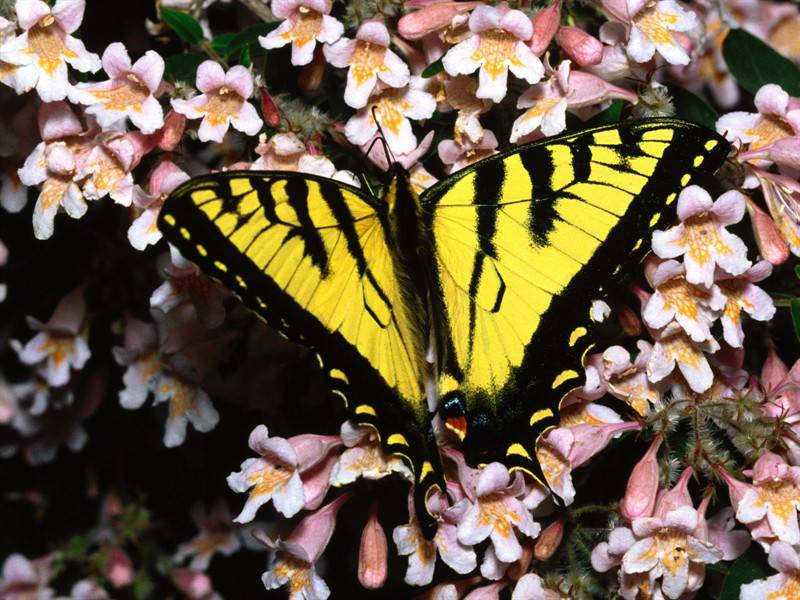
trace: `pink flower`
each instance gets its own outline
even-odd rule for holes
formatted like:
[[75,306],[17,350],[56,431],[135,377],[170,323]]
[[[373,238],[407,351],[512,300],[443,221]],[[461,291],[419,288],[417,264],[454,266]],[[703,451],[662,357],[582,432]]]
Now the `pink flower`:
[[785,263],[789,257],[789,248],[787,242],[783,238],[776,222],[754,202],[748,196],[747,201],[747,209],[759,253],[773,265],[779,265]]
[[714,381],[714,376],[704,352],[712,354],[719,349],[719,345],[713,337],[706,341],[697,343],[692,341],[674,321],[659,332],[652,352],[647,363],[647,372],[649,380],[656,383],[664,379],[673,372],[676,365],[694,393],[702,393],[709,389]]
[[646,265],[645,273],[655,292],[644,305],[642,316],[648,326],[657,329],[661,329],[674,320],[694,341],[701,342],[711,338],[711,326],[725,306],[726,298],[720,290],[719,286],[712,284],[710,291],[686,281],[684,264],[671,260],[660,262],[652,261]]
[[800,588],[800,554],[789,544],[778,540],[770,547],[768,560],[771,567],[780,573],[742,585],[740,599],[747,600],[790,599],[796,597],[797,592]]
[[249,136],[257,135],[263,124],[252,104],[247,101],[253,91],[253,81],[251,73],[240,64],[231,68],[226,73],[218,63],[209,60],[200,64],[197,71],[196,87],[202,93],[188,100],[172,99],[172,105],[175,110],[190,119],[202,119],[198,132],[198,138],[202,141],[221,142],[230,125]]
[[388,48],[390,41],[389,31],[383,23],[376,21],[369,21],[362,24],[358,29],[355,40],[343,38],[323,49],[326,59],[334,66],[340,68],[348,68],[347,81],[344,97],[345,102],[354,109],[366,108],[369,98],[379,81],[390,88],[402,88],[409,83],[409,68],[393,51]]
[[108,196],[117,203],[126,206],[131,206],[134,188],[132,172],[144,154],[153,149],[139,137],[137,132],[122,134],[108,130],[95,136],[89,152],[85,157],[75,179],[83,181],[83,192],[86,199],[95,200]]
[[334,531],[338,510],[349,499],[349,495],[345,494],[303,519],[287,539],[274,542],[266,537],[261,540],[274,551],[269,570],[262,575],[262,581],[267,589],[276,589],[289,584],[289,600],[326,600],[331,592],[322,578],[316,573],[314,566],[326,548]]
[[721,317],[724,339],[732,347],[742,347],[744,338],[741,321],[741,311],[746,312],[752,318],[759,321],[769,321],[775,314],[775,306],[770,296],[754,284],[767,278],[772,272],[772,266],[769,261],[763,260],[757,263],[738,277],[723,276],[716,281],[727,300]]
[[559,427],[550,431],[537,448],[537,455],[549,487],[569,505],[574,501],[575,491],[571,474],[572,470],[582,465],[605,448],[612,439],[619,436],[622,432],[640,428],[640,424],[633,422],[623,422],[618,414],[612,410],[598,404],[582,403],[570,407],[562,413]]
[[39,373],[50,385],[55,387],[67,384],[69,380],[70,369],[81,370],[91,355],[87,342],[87,331],[85,327],[85,302],[83,296],[83,290],[79,288],[63,297],[47,323],[43,323],[31,317],[27,320],[31,328],[39,332],[23,346],[17,343],[17,351],[21,362],[31,365],[37,365]]
[[627,0],[627,10],[631,27],[627,47],[628,55],[640,63],[648,62],[657,51],[669,64],[686,65],[691,59],[673,32],[687,32],[696,26],[696,13],[683,9],[675,0],[659,0],[655,2],[644,0]]
[[518,99],[516,107],[528,109],[513,123],[510,141],[516,143],[523,139],[527,141],[531,139],[531,134],[540,131],[543,136],[550,136],[559,133],[566,128],[566,108],[577,109],[598,104],[611,99],[622,99],[635,103],[638,99],[635,94],[606,82],[592,74],[570,70],[570,61],[563,61],[556,70],[546,67],[550,75],[548,80],[528,88]]
[[[772,536],[781,541],[794,545],[800,544],[800,529],[798,525],[798,508],[800,508],[800,467],[788,465],[782,457],[770,452],[764,452],[753,466],[753,483],[739,500],[736,515],[737,520],[750,526],[756,525],[764,518]],[[767,536],[757,536],[762,539]]]
[[342,36],[344,29],[342,23],[329,15],[332,4],[331,0],[274,0],[271,6],[274,16],[284,20],[278,27],[267,35],[258,37],[259,44],[266,49],[282,47],[288,43],[292,43],[292,54],[291,61],[293,65],[306,65],[312,60],[317,41],[330,44],[334,43]]
[[470,505],[458,526],[457,531],[458,540],[463,544],[472,546],[490,537],[497,560],[507,563],[515,562],[522,557],[522,548],[516,535],[516,531],[525,536],[536,537],[542,528],[533,521],[530,513],[519,498],[525,492],[522,477],[517,475],[512,482],[507,468],[499,463],[491,463],[480,470],[474,489],[467,489]]
[[203,572],[182,568],[178,568],[173,573],[173,580],[176,586],[182,593],[186,595],[187,600],[221,600],[221,597],[213,591],[212,584],[210,577]]
[[543,65],[527,45],[533,34],[533,25],[530,19],[521,11],[509,9],[505,2],[495,7],[480,5],[470,14],[469,27],[472,35],[449,50],[442,59],[445,70],[451,75],[467,75],[479,69],[479,86],[476,93],[477,98],[487,98],[499,103],[506,94],[508,71],[531,84],[538,82],[544,75]]
[[701,284],[710,289],[714,281],[714,267],[718,266],[731,275],[741,275],[752,265],[747,258],[747,248],[740,238],[726,231],[725,227],[740,221],[744,215],[746,202],[742,193],[735,191],[726,192],[713,202],[708,192],[693,184],[679,194],[677,210],[681,223],[666,231],[654,231],[652,243],[653,251],[662,258],[673,258],[684,255],[687,282],[694,284]]
[[[335,457],[334,450],[341,444],[336,436],[301,435],[286,439],[278,437],[269,437],[267,427],[259,424],[251,433],[248,444],[261,457],[246,459],[241,465],[241,470],[230,474],[227,479],[228,484],[234,491],[242,493],[252,489],[242,511],[234,520],[239,523],[247,523],[253,519],[258,508],[272,499],[276,509],[286,517],[291,517],[305,507],[312,508],[318,506],[328,488],[332,466],[331,456]],[[323,482],[320,481],[320,465]]]
[[200,503],[196,504],[192,507],[191,515],[198,532],[190,541],[179,545],[173,558],[176,563],[181,563],[187,558],[191,557],[189,568],[196,571],[206,571],[213,555],[219,552],[225,556],[230,556],[240,549],[241,545],[236,528],[232,524],[227,505],[224,501],[217,501],[208,514]]
[[153,51],[148,51],[132,65],[126,48],[122,43],[116,42],[108,46],[102,56],[103,69],[111,78],[104,82],[79,84],[70,89],[69,97],[72,102],[87,105],[86,113],[95,116],[99,125],[103,128],[108,128],[127,118],[144,133],[152,133],[164,125],[164,114],[161,106],[154,96],[160,86],[165,66],[164,61],[159,54]]
[[166,447],[175,447],[181,445],[185,439],[187,424],[191,423],[196,431],[205,433],[212,430],[217,424],[220,416],[214,407],[208,394],[196,385],[163,371],[162,371],[151,384],[154,395],[154,406],[164,402],[168,403],[169,411],[163,441]]
[[601,354],[590,355],[586,361],[586,382],[582,393],[593,399],[597,399],[607,392],[629,404],[640,415],[646,414],[650,406],[660,401],[663,387],[653,384],[647,377],[646,366],[652,353],[652,346],[643,340],[638,340],[637,345],[639,352],[632,363],[630,352],[620,346],[611,346]]
[[529,43],[529,46],[535,55],[540,56],[546,51],[561,26],[560,0],[553,0],[550,5],[544,8],[535,14],[532,20],[533,28],[533,34]]
[[75,583],[71,589],[69,600],[110,600],[110,598],[105,590],[101,588],[98,584],[91,580],[86,579]]
[[520,578],[517,582],[512,593],[511,600],[560,600],[564,597],[560,592],[547,588],[543,579],[538,575],[534,573],[527,573]]
[[408,556],[409,562],[404,581],[410,585],[427,585],[432,581],[438,553],[446,564],[457,573],[465,574],[474,570],[477,564],[475,552],[471,547],[460,542],[457,535],[457,528],[470,505],[464,498],[463,491],[455,481],[448,484],[448,493],[456,502],[449,507],[447,496],[441,492],[436,493],[428,499],[428,507],[437,518],[438,526],[433,539],[429,540],[424,537],[417,518],[414,512],[413,497],[409,496],[409,523],[395,528],[393,532],[393,539],[401,556]]
[[359,187],[360,183],[350,171],[337,169],[331,160],[324,156],[310,153],[308,149],[294,133],[277,133],[267,140],[265,135],[260,136],[256,152],[260,157],[250,165],[252,170],[273,170],[294,171],[314,174],[338,180]]
[[370,97],[369,106],[361,109],[346,122],[345,135],[351,143],[362,146],[376,135],[380,123],[391,152],[399,155],[412,152],[418,146],[418,141],[413,132],[410,120],[420,120],[430,118],[436,110],[436,102],[433,96],[422,89],[426,83],[421,78],[412,77],[409,85],[401,89],[387,88]]
[[462,144],[464,136],[473,144],[479,143],[483,137],[484,131],[479,121],[479,116],[489,110],[493,104],[490,100],[477,98],[476,94],[478,83],[473,77],[465,76],[445,79],[444,86],[445,98],[448,105],[459,112],[454,127],[454,137],[457,143]]
[[793,254],[800,257],[800,183],[790,177],[769,172],[756,168],[752,168],[758,183],[761,187],[769,212],[780,235],[786,243]]
[[161,208],[168,195],[180,185],[189,179],[189,175],[187,174],[169,159],[163,159],[153,171],[150,176],[148,189],[149,193],[144,191],[140,186],[136,185],[133,191],[133,203],[141,212],[128,229],[128,239],[132,246],[138,250],[143,250],[148,246],[156,243],[163,237],[157,226],[157,219]]
[[55,591],[47,587],[52,576],[49,566],[49,560],[43,558],[31,562],[21,554],[15,553],[8,556],[3,564],[0,580],[0,596],[6,600],[47,600],[53,597]]
[[446,139],[439,142],[437,149],[440,159],[446,166],[449,173],[455,172],[477,161],[497,153],[498,140],[492,130],[483,130],[481,138],[477,143],[473,143],[469,138],[462,138],[460,144],[457,139],[453,140]]
[[341,438],[346,448],[339,458],[333,469],[330,478],[331,486],[340,487],[352,483],[360,477],[372,480],[377,480],[396,472],[408,480],[413,480],[411,472],[403,461],[395,455],[387,456],[383,451],[373,428],[353,426],[350,421],[346,421],[341,428]]
[[738,140],[747,145],[747,150],[739,155],[738,160],[750,161],[757,165],[770,164],[764,160],[788,164],[795,167],[800,166],[800,151],[798,147],[800,143],[800,100],[789,96],[781,87],[775,84],[767,84],[759,89],[755,97],[756,114],[738,111],[726,114],[719,118],[716,124],[717,130],[731,141]]
[[[398,33],[407,40],[418,40],[435,33],[451,25],[454,18],[479,6],[482,2],[474,1],[454,1],[438,0],[431,3],[419,3],[420,9],[402,16],[397,24]],[[412,3],[408,2],[406,6],[411,7]]]
[[18,66],[16,77],[25,78],[22,88],[29,89],[35,85],[37,93],[43,101],[48,102],[64,99],[67,95],[69,87],[67,64],[82,72],[96,72],[101,66],[99,58],[96,54],[88,52],[82,42],[70,34],[77,30],[83,18],[85,0],[58,0],[52,8],[40,0],[16,0],[17,21],[25,32],[0,46],[0,61]]

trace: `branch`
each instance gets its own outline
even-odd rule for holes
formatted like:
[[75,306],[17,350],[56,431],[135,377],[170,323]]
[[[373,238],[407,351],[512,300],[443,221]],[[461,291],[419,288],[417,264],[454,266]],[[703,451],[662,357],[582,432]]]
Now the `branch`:
[[266,22],[271,22],[275,20],[272,14],[265,4],[260,0],[239,0],[241,4],[247,8],[263,21]]

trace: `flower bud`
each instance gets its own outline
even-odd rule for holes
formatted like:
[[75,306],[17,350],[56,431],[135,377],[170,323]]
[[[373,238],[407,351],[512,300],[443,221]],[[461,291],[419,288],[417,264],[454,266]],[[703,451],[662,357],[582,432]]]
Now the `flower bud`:
[[657,458],[657,453],[663,439],[663,435],[658,435],[653,441],[650,447],[644,456],[635,466],[632,471],[626,487],[626,492],[621,505],[621,514],[628,522],[640,517],[652,516],[654,510],[659,482],[659,468]]
[[130,585],[134,579],[134,569],[132,561],[125,552],[118,548],[111,548],[107,554],[105,564],[105,573],[108,580],[114,588],[120,588]]
[[170,111],[164,120],[164,124],[158,133],[158,148],[167,152],[174,150],[181,140],[185,129],[186,117],[182,114],[175,111]]
[[623,330],[626,334],[632,337],[636,337],[640,335],[642,331],[642,324],[637,314],[629,306],[620,304],[617,308],[617,313],[618,319]]
[[758,206],[748,197],[746,205],[754,234],[760,254],[773,265],[780,265],[787,261],[789,257],[789,249],[787,243],[782,237],[777,226],[770,216]]
[[377,518],[377,511],[374,506],[362,533],[359,552],[358,579],[362,586],[367,589],[380,589],[386,581],[388,567],[387,562],[388,546],[385,533]]
[[562,540],[564,531],[564,524],[562,520],[557,520],[550,524],[542,531],[537,540],[534,549],[534,556],[537,560],[544,561],[551,558],[558,548]]
[[534,31],[532,38],[528,45],[535,55],[542,55],[550,44],[560,25],[560,0],[555,0],[550,6],[537,13],[532,19]]
[[570,59],[580,66],[587,66],[599,64],[601,62],[603,54],[603,45],[598,39],[579,28],[571,26],[562,26],[558,31],[556,37],[557,44],[561,47]]
[[311,62],[303,67],[298,78],[298,86],[304,93],[311,93],[317,90],[321,84],[323,75],[327,64],[320,48],[316,48]]
[[277,128],[280,124],[280,114],[274,101],[265,87],[259,88],[260,102],[264,121],[267,126],[273,129]]

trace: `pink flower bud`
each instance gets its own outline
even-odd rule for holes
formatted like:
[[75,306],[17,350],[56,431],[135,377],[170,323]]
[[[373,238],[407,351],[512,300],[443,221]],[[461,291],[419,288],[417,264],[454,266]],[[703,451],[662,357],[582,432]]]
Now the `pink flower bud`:
[[735,510],[738,510],[739,503],[746,493],[752,486],[738,480],[725,470],[721,468],[716,468],[715,471],[720,478],[722,478],[728,487],[731,504]]
[[378,589],[382,587],[386,580],[388,568],[387,562],[388,546],[385,533],[377,518],[376,506],[374,506],[362,533],[359,552],[358,579],[362,586],[367,589]]
[[636,312],[626,305],[620,304],[617,308],[617,313],[620,324],[624,332],[629,336],[636,337],[640,335],[642,330],[642,324]]
[[626,492],[622,502],[621,511],[622,516],[630,522],[637,518],[651,516],[654,510],[659,481],[659,469],[657,457],[658,450],[663,440],[663,435],[658,435],[653,441],[650,447],[644,456],[635,466],[632,471],[626,487]]
[[212,592],[212,586],[210,578],[203,572],[184,568],[176,570],[173,574],[173,579],[177,588],[187,596],[191,600],[199,599],[204,597]]
[[759,207],[748,197],[746,205],[760,254],[773,265],[780,265],[787,261],[789,256],[789,248],[771,217]]
[[529,44],[530,49],[537,55],[543,54],[550,44],[560,25],[560,0],[555,0],[550,6],[537,13],[533,18],[534,33]]
[[168,152],[173,150],[180,142],[185,129],[186,117],[182,114],[175,111],[170,111],[164,120],[164,124],[158,133],[158,148]]
[[310,93],[316,91],[320,86],[325,69],[327,65],[323,53],[318,47],[314,54],[311,62],[303,67],[298,78],[298,86],[303,92]]
[[350,493],[340,496],[322,508],[304,518],[285,541],[305,552],[304,560],[312,564],[317,561],[325,549],[334,531],[337,513],[341,506],[350,498]]
[[134,567],[132,561],[125,552],[118,548],[111,548],[108,553],[106,558],[105,569],[106,576],[114,588],[120,588],[130,585],[134,579]]
[[683,472],[674,486],[668,491],[659,496],[656,505],[654,516],[663,519],[669,513],[679,508],[686,506],[693,507],[693,503],[688,491],[688,482],[693,473],[693,469],[689,467],[683,471]]
[[537,540],[534,549],[534,557],[538,560],[545,561],[551,558],[558,548],[562,540],[564,531],[564,522],[560,519],[550,524],[542,531]]
[[599,64],[601,62],[603,54],[603,44],[596,38],[579,28],[572,26],[562,26],[558,31],[556,35],[556,42],[564,51],[570,59],[580,66],[587,66]]
[[408,40],[418,40],[431,33],[449,26],[454,17],[482,4],[481,2],[472,1],[466,2],[445,2],[433,3],[402,17],[398,22],[398,33]]

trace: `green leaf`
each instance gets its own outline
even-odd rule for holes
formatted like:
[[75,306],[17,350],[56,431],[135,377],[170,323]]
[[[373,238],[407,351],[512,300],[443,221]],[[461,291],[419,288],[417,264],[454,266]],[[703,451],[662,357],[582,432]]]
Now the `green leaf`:
[[214,38],[210,43],[211,46],[214,51],[221,55],[227,55],[230,43],[236,34],[232,33],[224,33]]
[[242,50],[239,57],[238,61],[242,66],[249,67],[251,64],[251,52],[249,46],[245,46]]
[[800,265],[796,265],[794,270],[795,274],[798,279],[800,279]]
[[615,123],[620,120],[624,103],[622,100],[614,100],[608,107],[585,122],[582,126],[589,127],[595,127]]
[[181,11],[164,7],[160,7],[160,11],[162,18],[184,42],[191,44],[196,44],[203,40],[203,32],[200,23],[189,14]]
[[723,43],[723,55],[730,71],[739,84],[750,93],[755,94],[759,88],[768,83],[778,84],[791,96],[800,96],[800,70],[794,62],[780,54],[769,45],[741,28],[729,32]]
[[423,71],[421,75],[422,78],[429,78],[434,76],[444,70],[443,64],[441,58],[426,67]]
[[796,335],[800,342],[800,298],[792,298],[790,302],[790,311]]
[[668,89],[673,100],[676,112],[675,116],[701,124],[713,130],[719,115],[704,101],[693,93],[678,86],[669,85]]
[[754,580],[766,577],[770,573],[766,567],[766,562],[764,554],[757,544],[752,544],[746,552],[731,564],[729,571],[723,582],[719,600],[739,600],[741,586]]
[[198,66],[209,57],[204,53],[197,52],[193,53],[183,53],[165,57],[165,78],[169,79],[175,82],[180,81],[194,85]]
[[226,53],[226,57],[234,56],[240,54],[243,49],[257,43],[260,36],[264,36],[276,29],[280,22],[272,22],[270,23],[260,23],[246,28],[233,36],[229,43]]

